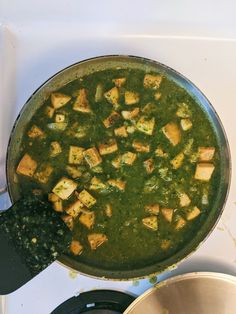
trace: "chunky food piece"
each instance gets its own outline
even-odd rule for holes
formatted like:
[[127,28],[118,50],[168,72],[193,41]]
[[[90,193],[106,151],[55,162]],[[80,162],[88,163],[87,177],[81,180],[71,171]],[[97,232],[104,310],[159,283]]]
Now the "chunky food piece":
[[55,108],[50,107],[52,106],[47,106],[45,109],[45,114],[49,117],[47,118],[52,118],[54,114],[55,110]]
[[119,169],[121,167],[122,163],[122,156],[118,155],[120,156],[118,156],[111,161],[111,165],[112,164],[114,168]]
[[154,160],[151,158],[148,159],[143,162],[144,166],[144,169],[145,167],[147,173],[150,174],[154,171],[155,167],[154,164]]
[[74,218],[75,218],[81,213],[84,208],[84,204],[79,200],[77,200],[75,201],[66,208],[65,210],[67,213],[69,215]]
[[94,234],[89,234],[88,237],[88,241],[92,250],[95,250],[100,246],[107,241],[108,241],[108,239],[106,235],[101,233],[92,233]]
[[171,122],[167,124],[162,128],[162,130],[164,134],[173,146],[175,146],[180,143],[181,139],[181,132],[177,124],[173,122]]
[[161,147],[157,147],[157,149],[155,151],[155,155],[158,157],[167,158],[168,157],[168,153],[164,152],[164,151]]
[[104,210],[107,217],[111,218],[112,216],[112,208],[111,204],[106,204],[105,206],[105,210]]
[[125,104],[127,105],[131,105],[135,104],[139,102],[139,94],[135,92],[130,91],[126,91],[125,94]]
[[175,226],[175,230],[179,231],[180,230],[186,225],[186,221],[183,217],[179,216],[178,215],[177,221]]
[[54,131],[58,131],[61,132],[65,130],[67,126],[67,123],[65,122],[55,122],[47,124],[47,126],[50,130]]
[[52,201],[53,209],[58,212],[63,212],[63,208],[62,201],[57,195],[53,193],[49,193],[48,198],[48,199],[51,203]]
[[72,180],[65,177],[62,177],[59,181],[55,186],[52,191],[58,196],[62,199],[64,200],[68,199],[75,190],[77,187],[77,183]]
[[32,158],[29,154],[26,153],[22,158],[19,163],[16,170],[17,173],[23,175],[31,177],[33,176],[36,170],[37,166],[37,162],[34,160]]
[[208,181],[210,180],[212,175],[215,168],[215,166],[213,164],[209,163],[198,163],[196,169],[194,178],[198,180],[204,181]]
[[187,119],[181,119],[180,124],[183,130],[186,131],[192,128],[192,121],[190,119],[186,118]]
[[162,81],[162,76],[158,74],[146,74],[144,77],[144,81],[143,83],[145,88],[150,88],[155,90],[159,88]]
[[84,150],[84,148],[82,147],[74,146],[70,146],[69,153],[69,158],[68,160],[69,164],[81,164],[83,160],[84,156],[83,154]]
[[150,145],[147,143],[140,142],[136,140],[134,140],[132,144],[132,146],[137,152],[141,152],[146,153],[150,152]]
[[166,220],[166,221],[170,223],[172,222],[174,210],[170,208],[163,208],[162,207],[161,212],[163,216]]
[[160,246],[162,250],[168,250],[169,249],[171,245],[171,241],[166,239],[162,239],[164,240],[161,240],[161,245]]
[[71,97],[61,93],[56,92],[51,94],[51,102],[54,109],[58,109],[62,107],[68,103],[71,99]]
[[140,109],[138,108],[134,108],[133,110],[129,111],[122,111],[121,113],[124,119],[127,120],[131,120],[137,117],[140,111]]
[[73,230],[74,224],[73,218],[69,215],[64,215],[63,214],[62,219],[70,230]]
[[33,125],[28,132],[28,136],[33,139],[36,138],[41,138],[45,137],[45,133],[38,127],[39,126]]
[[82,112],[85,113],[90,113],[91,111],[91,110],[88,99],[87,98],[87,92],[85,88],[79,90],[78,95],[73,105],[73,109],[76,111]]
[[97,150],[95,147],[91,147],[93,148],[90,148],[84,151],[83,154],[84,157],[86,162],[87,162],[90,167],[90,168],[94,167],[98,165],[102,162],[102,159]]
[[102,182],[99,178],[95,177],[94,176],[91,180],[89,188],[91,190],[102,190],[106,189],[107,185]]
[[72,254],[77,256],[81,254],[83,250],[83,247],[79,241],[75,240],[74,239],[71,243],[70,248],[70,252],[71,250]]
[[116,188],[120,190],[120,191],[124,191],[125,190],[126,182],[124,181],[119,180],[121,179],[110,179],[107,181],[110,186],[111,184],[111,186]]
[[35,171],[34,178],[37,180],[41,183],[46,184],[48,182],[49,178],[51,175],[53,171],[53,167],[49,164],[42,164],[42,166],[41,164],[36,172]]
[[84,190],[80,192],[78,196],[79,199],[85,206],[89,208],[93,206],[96,202],[96,200],[90,193],[85,190]]
[[50,156],[53,157],[57,156],[58,155],[62,152],[62,149],[60,143],[56,141],[54,141],[50,143]]
[[124,77],[122,78],[117,78],[112,80],[112,81],[115,85],[115,86],[119,88],[123,86],[125,84],[126,80],[126,78]]
[[142,222],[145,227],[154,231],[156,231],[158,228],[158,221],[157,216],[148,216],[150,217],[146,217],[142,219]]
[[179,104],[178,107],[179,107],[176,113],[177,116],[181,118],[189,118],[191,116],[191,112],[188,105],[187,104],[183,102],[184,103]]
[[114,132],[115,136],[120,137],[124,137],[124,138],[128,137],[128,134],[125,126],[121,126],[121,127],[114,129]]
[[215,147],[199,147],[198,150],[198,160],[202,162],[202,161],[206,162],[207,161],[211,161],[213,159],[215,151]]
[[120,120],[121,117],[119,113],[115,111],[111,111],[113,112],[104,120],[103,121],[104,126],[107,128],[111,127],[112,126],[119,120]]
[[91,229],[93,226],[95,222],[95,213],[92,211],[87,210],[83,210],[83,211],[79,218],[80,223],[87,227],[89,229]]
[[67,167],[66,165],[66,170],[69,175],[70,176],[74,179],[76,179],[82,176],[82,171],[79,169],[77,167],[68,165]]
[[114,87],[108,91],[104,93],[104,97],[106,98],[108,102],[112,104],[114,108],[118,108],[119,106],[119,102],[118,104],[119,98],[119,91],[117,87]]
[[191,220],[196,219],[194,218],[198,217],[201,212],[201,211],[198,207],[194,206],[194,207],[191,211],[187,213],[186,218],[188,221]]
[[136,154],[131,152],[126,152],[128,153],[124,153],[121,158],[121,162],[128,165],[132,165],[136,159],[137,157],[137,155]]
[[144,114],[149,115],[157,112],[157,105],[153,103],[148,103],[143,107],[142,111]]
[[160,92],[156,92],[154,95],[154,99],[158,101],[159,100],[160,100],[162,94]]
[[55,121],[56,123],[65,122],[65,115],[63,114],[59,114],[59,113],[55,115]]
[[176,156],[174,156],[176,157],[169,162],[172,164],[172,165],[174,169],[176,169],[180,168],[183,162],[184,158],[184,154],[182,152],[180,153]]
[[102,100],[104,91],[103,90],[103,85],[100,83],[99,83],[96,88],[95,98],[95,102],[100,102]]
[[145,207],[145,211],[149,213],[154,215],[158,215],[160,210],[160,208],[159,204],[149,204],[151,205],[146,205]]
[[115,139],[111,139],[111,140],[104,144],[101,144],[98,146],[99,152],[101,155],[105,155],[113,153],[117,151],[118,149],[117,143]]
[[190,205],[191,201],[191,200],[187,194],[185,193],[180,193],[179,197],[180,205],[181,207],[185,207]]
[[155,122],[155,118],[148,119],[145,117],[141,117],[138,121],[136,125],[137,129],[142,132],[148,135],[152,135],[154,130]]

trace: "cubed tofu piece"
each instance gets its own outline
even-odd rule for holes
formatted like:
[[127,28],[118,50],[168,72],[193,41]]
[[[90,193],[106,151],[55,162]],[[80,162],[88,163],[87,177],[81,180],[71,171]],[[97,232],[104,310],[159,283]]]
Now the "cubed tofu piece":
[[145,206],[145,211],[153,215],[158,215],[160,210],[160,208],[159,204],[150,204]]
[[149,229],[154,231],[158,230],[158,221],[157,216],[148,216],[150,217],[146,217],[142,219],[142,222],[145,227]]
[[134,153],[130,152],[127,152],[123,154],[121,158],[121,162],[128,165],[132,165],[136,159],[137,157],[138,156]]
[[213,164],[209,163],[198,163],[196,167],[195,175],[194,178],[198,180],[207,181],[209,181],[210,180],[212,175],[215,168],[215,166]]
[[167,124],[162,128],[162,130],[164,134],[173,146],[175,146],[180,143],[181,139],[181,132],[177,124],[173,122],[171,122]]
[[132,110],[130,111],[122,111],[121,113],[124,119],[127,120],[131,120],[137,117],[140,111],[141,110],[137,107]]
[[161,96],[161,93],[160,92],[156,92],[154,95],[155,100],[158,100],[156,101],[160,100]]
[[17,174],[19,174],[31,177],[33,176],[35,172],[37,167],[37,163],[36,161],[32,159],[30,155],[26,153],[22,158],[19,163],[16,170]]
[[136,130],[136,128],[132,125],[128,125],[127,128],[127,133],[129,134],[133,134]]
[[150,119],[149,119],[145,117],[141,117],[138,121],[136,125],[137,129],[141,132],[142,132],[148,135],[152,135],[154,130],[155,124],[155,119],[154,117]]
[[70,165],[66,166],[66,170],[69,175],[70,176],[74,179],[76,179],[82,176],[82,171],[76,167],[74,166],[68,166]]
[[112,217],[112,208],[111,204],[106,204],[105,207],[104,211],[106,216],[110,218]]
[[69,164],[81,164],[83,160],[84,156],[83,154],[84,150],[84,148],[82,147],[74,146],[70,146],[69,152],[69,156],[68,160]]
[[62,216],[62,219],[70,230],[73,230],[74,224],[73,218],[69,215],[66,215]]
[[176,115],[181,118],[189,118],[191,116],[191,112],[187,104],[185,103],[180,103],[178,106],[178,111],[177,109]]
[[191,220],[192,220],[199,216],[201,212],[201,211],[198,207],[194,206],[194,207],[191,211],[187,213],[186,218],[188,221]]
[[58,196],[62,199],[64,200],[68,199],[73,192],[74,192],[77,187],[77,183],[72,180],[65,177],[62,177],[59,181],[55,186],[52,191]]
[[67,123],[65,122],[55,122],[47,124],[48,129],[53,130],[51,131],[56,131],[61,132],[65,130],[67,126]]
[[154,171],[155,167],[154,164],[154,160],[151,158],[148,159],[143,162],[144,166],[145,169],[148,174],[150,174]]
[[85,88],[79,90],[78,95],[73,105],[73,109],[76,111],[77,111],[85,113],[91,113],[92,111],[90,107],[89,102],[87,98],[87,92]]
[[111,161],[111,165],[112,164],[114,168],[119,169],[121,167],[122,163],[122,156],[117,156],[116,158]]
[[62,107],[68,103],[71,99],[71,97],[61,93],[59,93],[55,92],[57,93],[52,93],[51,96],[51,102],[54,109],[57,109]]
[[73,255],[77,256],[81,254],[83,250],[83,247],[79,241],[75,240],[73,240],[70,245],[70,250]]
[[53,167],[49,164],[42,164],[38,169],[36,173],[35,171],[34,178],[41,183],[46,184],[48,182],[49,178],[51,175],[53,171]]
[[30,138],[34,139],[35,138],[43,138],[45,137],[45,133],[38,127],[39,126],[33,125],[30,129],[27,134]]
[[96,250],[96,249],[107,241],[108,241],[108,239],[106,235],[101,233],[92,233],[94,234],[89,234],[88,237],[88,241],[92,250]]
[[160,245],[162,250],[166,250],[170,248],[171,244],[171,241],[166,239],[162,239],[164,240],[161,240],[161,245]]
[[110,179],[107,181],[110,186],[111,184],[111,186],[116,188],[120,190],[120,191],[124,191],[125,190],[126,182],[124,181],[122,181],[118,179]]
[[117,78],[112,80],[112,81],[115,85],[115,86],[119,88],[123,86],[125,84],[126,80],[125,76],[124,78]]
[[107,118],[103,120],[103,123],[106,128],[108,128],[112,126],[118,121],[119,121],[121,117],[119,113],[115,111],[112,111],[112,112]]
[[115,139],[113,139],[109,140],[107,143],[103,144],[100,144],[98,147],[100,155],[105,155],[113,153],[117,151],[118,149],[117,143]]
[[62,201],[57,195],[53,193],[49,193],[48,198],[49,201],[52,202],[53,209],[58,212],[63,212],[63,206]]
[[187,119],[181,119],[180,123],[181,127],[184,131],[186,131],[192,128],[192,121],[190,119],[186,118]]
[[161,212],[163,216],[166,220],[166,221],[170,223],[172,222],[174,210],[170,208],[163,208],[162,207]]
[[132,146],[137,152],[141,152],[146,153],[150,152],[150,145],[147,143],[140,142],[136,140],[134,140],[132,144]]
[[114,132],[115,136],[119,137],[123,137],[124,138],[128,137],[128,134],[125,126],[121,126],[121,127],[114,129]]
[[158,157],[167,158],[168,157],[168,153],[164,152],[164,151],[161,147],[157,147],[157,149],[155,151],[155,155]]
[[211,161],[213,159],[215,152],[215,147],[199,147],[198,150],[198,160],[201,161]]
[[90,193],[85,190],[84,190],[80,192],[78,196],[79,199],[85,206],[89,208],[93,206],[96,202],[96,200]]
[[186,225],[186,221],[183,217],[179,216],[176,223],[175,228],[175,230],[179,231],[180,230]]
[[84,208],[84,204],[79,200],[76,200],[65,209],[66,213],[72,217],[75,218],[81,213]]
[[162,81],[162,76],[158,74],[146,74],[144,77],[144,81],[143,83],[145,88],[151,88],[155,90],[159,88]]
[[95,98],[95,102],[100,102],[102,100],[104,91],[103,89],[103,85],[100,83],[99,83],[96,88]]
[[139,102],[139,94],[135,92],[129,91],[125,91],[125,104],[127,105],[131,105],[135,104]]
[[45,109],[45,114],[50,118],[52,118],[54,114],[55,110],[55,108],[50,107],[52,106],[47,106]]
[[108,102],[112,104],[115,107],[113,108],[118,108],[119,106],[119,102],[118,104],[119,98],[119,91],[117,87],[114,87],[108,91],[104,93],[104,97],[106,98]]
[[179,197],[180,205],[181,207],[185,207],[190,205],[191,201],[191,200],[187,194],[185,193],[180,193]]
[[80,223],[87,227],[89,229],[91,229],[93,226],[95,222],[95,213],[92,211],[87,210],[83,210],[83,211],[79,218]]
[[182,152],[180,153],[173,158],[170,162],[174,169],[176,169],[180,168],[183,162],[184,158],[184,154]]
[[106,189],[107,186],[98,178],[97,177],[93,177],[91,180],[89,189],[91,190],[95,190],[95,191],[97,190]]
[[50,143],[50,156],[53,157],[54,157],[61,153],[62,151],[61,145],[58,143],[60,142],[54,141]]
[[55,121],[56,123],[65,122],[65,115],[60,113],[57,113],[55,116]]
[[84,151],[83,154],[84,157],[86,162],[87,162],[90,167],[90,168],[94,167],[98,165],[102,162],[102,159],[97,150],[95,147],[91,147],[93,148],[90,148]]

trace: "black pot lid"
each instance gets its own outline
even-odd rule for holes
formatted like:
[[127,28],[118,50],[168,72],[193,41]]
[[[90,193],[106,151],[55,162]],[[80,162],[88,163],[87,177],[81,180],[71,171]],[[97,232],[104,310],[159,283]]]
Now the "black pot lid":
[[119,314],[123,313],[126,309],[135,299],[134,297],[125,293],[117,291],[109,290],[93,290],[95,291],[90,291],[82,293],[79,296],[70,298],[56,308],[51,314],[79,314],[83,313],[90,314]]

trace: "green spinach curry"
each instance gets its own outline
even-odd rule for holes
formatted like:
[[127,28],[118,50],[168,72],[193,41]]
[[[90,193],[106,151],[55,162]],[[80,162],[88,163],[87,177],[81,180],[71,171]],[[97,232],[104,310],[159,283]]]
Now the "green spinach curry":
[[68,253],[81,262],[107,269],[129,269],[141,267],[160,261],[174,254],[193,238],[201,227],[210,211],[219,175],[219,154],[214,130],[203,111],[193,98],[182,88],[159,73],[146,73],[142,70],[128,69],[112,69],[93,73],[71,82],[52,94],[32,118],[25,131],[20,159],[16,169],[16,174],[22,195],[39,194],[46,194],[55,211],[60,212],[62,218],[73,233],[73,240]]

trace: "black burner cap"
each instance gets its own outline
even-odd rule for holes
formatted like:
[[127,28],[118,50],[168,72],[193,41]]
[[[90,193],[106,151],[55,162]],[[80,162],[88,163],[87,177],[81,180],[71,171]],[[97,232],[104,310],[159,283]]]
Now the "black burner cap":
[[135,299],[135,298],[125,293],[111,290],[95,290],[93,291],[85,292],[76,297],[72,297],[57,307],[51,314],[79,314],[83,313],[90,314],[119,314],[123,313],[126,309]]

